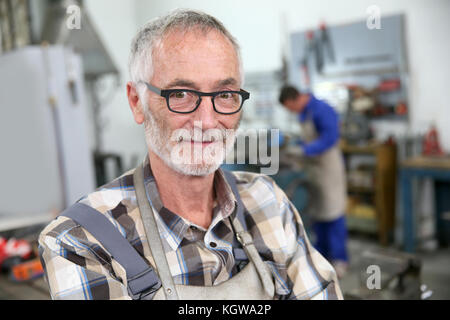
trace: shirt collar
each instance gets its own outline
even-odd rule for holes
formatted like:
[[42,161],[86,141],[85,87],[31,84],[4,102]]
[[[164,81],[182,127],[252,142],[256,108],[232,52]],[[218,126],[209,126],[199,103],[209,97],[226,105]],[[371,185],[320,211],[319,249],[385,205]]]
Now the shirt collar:
[[[151,203],[156,212],[155,216],[162,238],[166,240],[172,250],[176,250],[182,241],[188,229],[192,226],[203,231],[208,232],[223,220],[228,218],[235,210],[236,206],[236,199],[228,183],[222,170],[220,168],[215,172],[213,185],[215,192],[215,200],[212,221],[207,231],[166,208],[162,207],[160,211],[156,210],[156,206]],[[147,192],[149,191],[148,186],[154,180],[149,163],[148,155],[144,161],[144,182]]]

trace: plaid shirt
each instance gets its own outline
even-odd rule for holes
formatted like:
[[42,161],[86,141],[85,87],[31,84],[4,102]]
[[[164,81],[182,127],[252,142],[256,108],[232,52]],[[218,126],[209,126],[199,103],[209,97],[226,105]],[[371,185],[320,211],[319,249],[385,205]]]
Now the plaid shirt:
[[[343,299],[333,267],[311,245],[305,232],[299,213],[272,179],[264,175],[245,172],[234,172],[240,196],[247,210],[246,217],[247,225],[259,254],[269,267],[275,280],[275,299]],[[171,273],[175,284],[202,286],[213,286],[229,279],[238,271],[232,252],[234,235],[229,218],[235,213],[235,198],[221,170],[215,172],[214,186],[217,196],[211,225],[205,229],[163,208],[155,217]],[[41,233],[39,239],[40,253],[52,299],[131,299],[127,290],[125,270],[91,234],[69,218],[61,216],[52,221]],[[103,213],[148,263],[155,267],[140,215],[133,184],[133,171],[130,171],[78,201]],[[150,171],[147,165],[143,178],[148,178]]]

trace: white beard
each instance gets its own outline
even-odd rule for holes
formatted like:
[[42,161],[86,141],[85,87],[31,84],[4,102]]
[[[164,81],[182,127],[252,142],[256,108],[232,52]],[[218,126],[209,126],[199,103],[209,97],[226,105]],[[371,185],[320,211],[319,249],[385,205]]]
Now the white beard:
[[[216,171],[224,161],[226,155],[233,149],[236,138],[236,130],[225,130],[225,128],[210,129],[203,132],[200,125],[194,123],[194,129],[179,129],[172,131],[163,123],[165,122],[154,117],[147,106],[143,106],[146,108],[144,125],[145,129],[145,137],[147,145],[154,153],[162,159],[165,164],[175,171],[184,175],[203,176],[210,174]],[[196,143],[192,144],[191,141],[214,141],[205,147],[200,143]]]

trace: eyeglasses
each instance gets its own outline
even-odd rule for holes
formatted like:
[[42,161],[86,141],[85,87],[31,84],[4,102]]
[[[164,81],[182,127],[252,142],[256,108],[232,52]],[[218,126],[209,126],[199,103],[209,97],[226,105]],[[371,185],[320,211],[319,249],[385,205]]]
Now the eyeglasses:
[[199,106],[202,100],[201,97],[206,96],[210,96],[213,104],[213,109],[220,114],[230,115],[239,112],[245,100],[249,99],[250,93],[244,90],[236,91],[222,91],[207,93],[186,89],[173,89],[163,90],[153,86],[146,82],[140,81],[145,84],[149,90],[165,98],[170,111],[177,113],[186,114],[194,112]]

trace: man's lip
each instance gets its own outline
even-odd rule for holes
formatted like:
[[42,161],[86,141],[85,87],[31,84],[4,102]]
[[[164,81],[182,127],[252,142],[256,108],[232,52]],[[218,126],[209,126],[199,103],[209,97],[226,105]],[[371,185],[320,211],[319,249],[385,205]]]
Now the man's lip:
[[188,139],[184,139],[181,137],[180,137],[177,142],[180,143],[186,143],[197,144],[201,144],[206,145],[214,143],[221,141],[224,143],[225,143],[225,139],[214,139],[206,141],[200,141]]
[[195,141],[191,140],[191,142],[190,140],[191,144],[198,144],[207,145],[212,143],[215,141],[205,141],[199,142],[201,141]]

